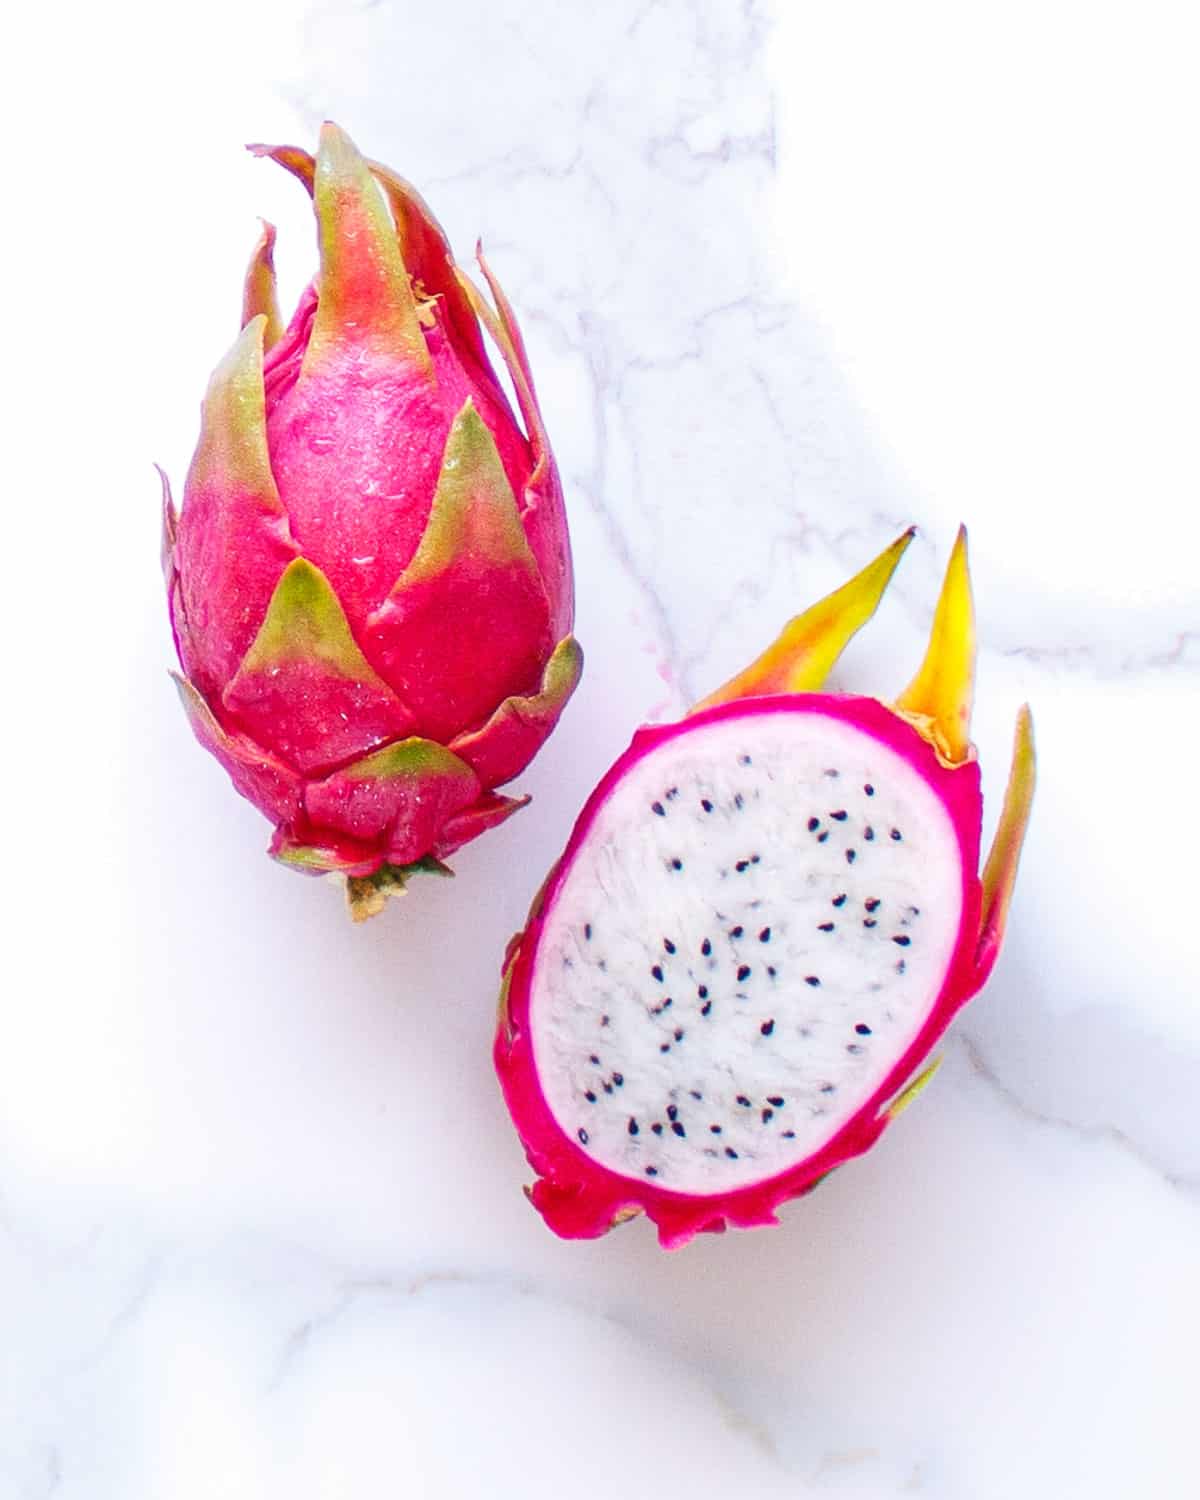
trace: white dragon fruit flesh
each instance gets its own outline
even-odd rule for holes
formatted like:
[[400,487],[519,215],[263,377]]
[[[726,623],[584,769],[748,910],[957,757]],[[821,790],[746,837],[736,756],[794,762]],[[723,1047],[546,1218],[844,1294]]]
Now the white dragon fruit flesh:
[[833,1168],[867,1149],[931,1074],[930,1054],[955,1013],[984,984],[998,953],[1033,793],[1034,761],[1029,711],[1019,715],[1012,772],[992,853],[978,874],[982,800],[969,723],[974,673],[974,623],[964,533],[954,547],[923,668],[896,703],[818,691],[840,650],[873,612],[911,536],[908,532],[850,583],[795,620],[765,655],[681,722],[642,730],[593,793],[508,957],[495,1057],[507,1103],[538,1179],[529,1194],[551,1228],[565,1238],[593,1237],[642,1211],[655,1223],[663,1246],[680,1246],[700,1231],[775,1223],[780,1204],[808,1191]]

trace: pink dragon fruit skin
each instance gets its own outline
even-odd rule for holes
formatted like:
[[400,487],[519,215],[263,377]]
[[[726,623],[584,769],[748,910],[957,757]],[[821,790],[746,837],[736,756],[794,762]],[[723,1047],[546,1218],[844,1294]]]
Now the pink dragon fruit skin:
[[698,1232],[775,1224],[780,1204],[809,1192],[828,1172],[869,1148],[932,1076],[931,1052],[958,1010],[985,983],[999,952],[1033,794],[1034,756],[1029,712],[1019,714],[1012,771],[991,854],[978,874],[982,809],[979,770],[969,736],[975,633],[963,533],[953,551],[924,666],[896,704],[818,691],[842,647],[875,610],[911,531],[848,584],[793,621],[763,656],[680,722],[641,730],[593,793],[507,956],[494,1058],[506,1101],[537,1179],[528,1195],[551,1229],[564,1238],[592,1238],[643,1212],[655,1223],[663,1247],[682,1246]]
[[[294,147],[253,147],[293,173],[313,195],[321,268],[285,329],[279,316],[273,272],[274,230],[265,225],[245,280],[242,333],[211,379],[179,516],[164,480],[164,569],[181,676],[176,680],[196,736],[226,768],[237,789],[275,823],[271,854],[302,872],[344,874],[356,918],[376,912],[413,868],[442,869],[443,858],[525,804],[495,790],[523,770],[553,728],[579,678],[583,657],[573,635],[572,570],[562,493],[514,313],[481,257],[495,309],[453,262],[444,234],[415,190],[383,166],[365,161],[342,130],[325,125],[316,159]],[[485,352],[481,323],[507,362],[525,430],[515,419]]]

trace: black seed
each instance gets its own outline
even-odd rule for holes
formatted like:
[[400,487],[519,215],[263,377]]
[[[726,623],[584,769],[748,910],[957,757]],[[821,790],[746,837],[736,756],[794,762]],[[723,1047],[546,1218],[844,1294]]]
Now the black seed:
[[661,1122],[654,1122],[651,1126],[652,1132],[661,1136],[663,1133],[664,1127]]
[[744,1095],[739,1094],[736,1098],[737,1104],[744,1107],[750,1107],[751,1102],[749,1098]]
[[845,809],[840,809],[830,813],[831,818],[837,821],[842,822],[846,821],[848,814]]
[[823,831],[818,835],[817,842],[821,844],[828,840],[829,835],[828,831]]
[[670,860],[670,865],[673,870],[677,872],[683,869],[682,861],[677,857]]
[[769,942],[771,937],[771,929],[769,926],[762,929],[758,935],[759,941],[763,943]]
[[762,1123],[764,1124],[768,1123],[773,1118],[774,1112],[772,1108],[764,1108],[761,1112]]
[[676,946],[672,940],[664,937],[663,942],[665,951],[670,955],[676,954]]
[[661,965],[656,964],[651,967],[651,973],[655,980],[661,983],[664,977],[664,973]]
[[737,978],[738,982],[744,982],[751,974],[751,968],[747,965],[741,965],[737,970]]
[[594,1103],[597,1101],[597,1096],[593,1091],[589,1090],[585,1092],[585,1097],[589,1103]]
[[676,785],[667,791],[666,796],[668,800],[674,800],[678,795],[679,789]]
[[868,825],[864,831],[864,840],[869,842],[875,840],[875,833],[873,827]]
[[864,785],[864,793],[869,797],[875,796],[875,788],[869,783]]
[[736,862],[735,868],[738,873],[743,873],[749,866],[749,860],[743,859]]
[[819,819],[814,816],[808,820],[807,827],[809,832],[815,832],[819,826]]
[[671,1127],[675,1135],[680,1138],[684,1138],[686,1134],[685,1128],[683,1124],[679,1122],[674,1122]]
[[767,1102],[774,1107],[782,1107],[785,1102],[783,1096],[768,1096]]
[[744,766],[751,765],[751,758],[749,754],[743,754],[739,756],[739,764]]
[[738,1155],[737,1151],[729,1147],[725,1147],[725,1156],[730,1159],[738,1159]]
[[853,849],[847,849],[845,852],[845,856],[847,864],[852,864],[855,862],[857,855],[857,851]]
[[604,1081],[602,1084],[605,1094],[611,1095],[613,1091],[613,1087],[612,1083],[608,1081]]
[[756,865],[760,863],[761,855],[755,854],[751,856],[750,862],[752,865]]
[[684,1030],[678,1027],[673,1033],[675,1042],[680,1042],[684,1037]]
[[828,922],[818,925],[818,930],[828,933],[835,930],[835,924],[832,922]]
[[709,1128],[711,1133],[720,1135],[722,1133],[723,1127],[718,1124],[711,1124]]
[[651,805],[654,813],[659,816],[665,816],[665,809],[660,801],[655,800]]
[[647,1176],[654,1177],[658,1175],[658,1168],[653,1166],[648,1166],[644,1169]]
[[703,956],[707,956],[711,955],[712,949],[711,941],[707,938],[702,941],[701,948],[701,952]]
[[878,908],[881,903],[880,898],[869,898],[864,902],[865,908],[868,912],[873,912]]
[[897,945],[903,947],[909,946],[911,942],[910,937],[902,934],[893,936],[892,941]]
[[822,1084],[820,1087],[820,1092],[827,1095],[836,1092],[836,1085],[827,1082]]
[[701,806],[706,813],[711,813],[713,810],[713,805],[711,801],[705,798],[701,800]]
[[702,1093],[697,1090],[690,1090],[689,1092],[691,1097],[697,1101],[701,1101],[703,1097]]
[[895,964],[895,971],[899,974],[904,974],[906,971],[906,961],[902,959]]
[[761,1034],[765,1036],[770,1036],[774,1029],[775,1021],[772,1019],[763,1023],[760,1027]]
[[702,983],[698,988],[698,997],[703,1000],[708,997],[708,987]]
[[819,987],[821,982],[819,977],[815,975],[807,975],[805,978],[805,983],[811,987]]
[[781,1133],[785,1139],[795,1139],[795,1130],[787,1130]]
[[585,924],[584,930],[585,940],[590,941],[592,936],[592,926],[590,922]]
[[854,1043],[846,1045],[846,1051],[851,1054],[856,1055],[860,1054],[863,1050],[860,1044]]
[[832,899],[832,903],[835,907],[839,908],[844,905],[847,899],[847,895],[843,893]]
[[600,1023],[602,1027],[607,1027],[610,1023],[610,1016],[607,1014],[603,1014]]
[[665,1054],[669,1052],[670,1048],[670,1043],[662,1043],[659,1048],[660,1053]]
[[871,1027],[864,1023],[856,1023],[855,1029],[856,1033],[864,1036],[872,1034],[872,1030]]
[[740,811],[744,805],[744,796],[740,793],[736,793],[734,799],[734,804]]
[[877,926],[877,920],[873,918],[865,918],[863,922],[863,927],[870,929]]
[[894,828],[890,832],[890,836],[893,841],[899,841],[903,838],[901,833],[898,829]]
[[624,1082],[623,1074],[619,1072],[614,1072],[612,1079],[613,1084],[619,1087],[623,1086]]
[[775,967],[771,965],[767,965],[767,975],[772,978],[776,977],[777,971]]
[[577,1132],[578,1138],[582,1144],[586,1145],[590,1139],[588,1133],[585,1128],[580,1128]]
[[825,776],[836,779],[840,773],[836,768],[827,768],[824,772]]
[[744,933],[744,927],[739,924],[730,929],[729,936],[734,939],[738,939],[742,937]]
[[669,1120],[674,1121],[678,1115],[678,1109],[676,1105],[672,1104],[667,1107],[666,1112]]
[[701,1015],[706,1016],[710,1013],[712,1006],[712,1001],[710,1000],[705,1003],[701,1008]]
[[640,1128],[635,1117],[630,1117],[627,1126],[627,1131],[630,1136],[637,1136],[640,1132]]

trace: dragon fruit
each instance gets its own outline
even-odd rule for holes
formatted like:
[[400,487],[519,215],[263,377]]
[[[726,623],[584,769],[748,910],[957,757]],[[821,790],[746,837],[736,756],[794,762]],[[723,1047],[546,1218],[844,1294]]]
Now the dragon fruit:
[[642,729],[593,793],[507,957],[495,1056],[505,1098],[538,1179],[529,1194],[551,1229],[567,1238],[594,1237],[640,1212],[652,1219],[664,1247],[681,1246],[699,1231],[776,1224],[779,1205],[811,1190],[832,1169],[868,1149],[932,1075],[931,1052],[956,1012],[985,982],[1000,948],[1033,792],[1034,756],[1028,708],[1018,716],[1013,766],[994,844],[980,879],[981,778],[968,731],[974,673],[974,623],[964,532],[952,551],[924,665],[896,703],[819,691],[842,648],[874,611],[911,536],[910,531],[849,583],[791,623],[763,656],[679,723]]
[[[226,768],[236,788],[276,824],[270,853],[296,870],[343,875],[355,917],[375,913],[415,869],[444,871],[446,856],[526,803],[495,791],[522,771],[551,731],[578,681],[583,658],[572,634],[572,574],[563,500],[523,345],[510,305],[480,254],[495,309],[453,261],[443,232],[415,191],[390,170],[364,160],[343,131],[327,123],[315,158],[294,147],[251,147],[299,177],[314,199],[321,267],[285,330],[279,315],[273,271],[274,230],[265,224],[245,281],[242,333],[208,384],[200,436],[177,518],[164,475],[164,571],[181,674],[176,681],[197,738]],[[516,420],[485,352],[481,323],[507,364],[525,430]]]

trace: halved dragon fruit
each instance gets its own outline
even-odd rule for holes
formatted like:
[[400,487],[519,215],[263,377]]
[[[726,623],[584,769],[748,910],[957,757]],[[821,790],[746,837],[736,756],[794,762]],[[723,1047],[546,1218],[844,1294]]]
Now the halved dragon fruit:
[[772,1224],[780,1204],[812,1189],[833,1168],[868,1149],[931,1075],[930,1053],[956,1012],[984,983],[998,955],[1033,793],[1034,755],[1028,709],[1018,717],[1013,767],[996,838],[981,879],[978,870],[982,806],[978,765],[968,735],[974,672],[974,623],[964,532],[952,552],[925,663],[896,703],[818,692],[839,652],[875,609],[911,536],[910,531],[847,585],[796,619],[762,657],[681,722],[642,730],[593,793],[508,957],[495,1056],[505,1097],[538,1179],[529,1194],[553,1231],[567,1238],[594,1237],[642,1211],[655,1223],[663,1246],[681,1246],[699,1231]]

